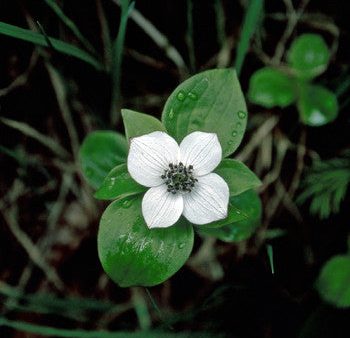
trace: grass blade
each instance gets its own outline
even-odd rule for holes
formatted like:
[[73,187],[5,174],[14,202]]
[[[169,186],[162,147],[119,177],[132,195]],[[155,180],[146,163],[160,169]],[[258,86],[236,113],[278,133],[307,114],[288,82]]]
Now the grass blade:
[[121,15],[117,38],[114,42],[112,48],[112,64],[111,69],[112,89],[111,102],[110,115],[110,119],[113,126],[117,123],[120,116],[121,105],[120,101],[121,97],[120,87],[121,83],[121,68],[123,52],[127,23],[129,15],[132,10],[134,6],[134,2],[131,2],[131,0],[122,0],[120,5],[121,9]]
[[256,30],[261,20],[263,10],[264,0],[250,0],[250,1],[245,14],[243,25],[239,41],[236,52],[235,68],[238,76],[240,75],[241,69],[243,65],[245,57],[249,47],[250,41]]
[[[44,47],[50,47],[47,42],[47,38],[43,35],[39,33],[2,22],[0,22],[0,34],[33,43],[33,44]],[[54,49],[59,52],[76,58],[89,64],[98,70],[103,70],[104,66],[97,60],[92,56],[86,52],[75,46],[54,38],[48,37]]]
[[55,13],[65,26],[69,28],[72,32],[82,44],[88,50],[93,54],[97,54],[94,48],[90,43],[83,35],[75,24],[70,18],[66,16],[60,6],[53,0],[43,0]]

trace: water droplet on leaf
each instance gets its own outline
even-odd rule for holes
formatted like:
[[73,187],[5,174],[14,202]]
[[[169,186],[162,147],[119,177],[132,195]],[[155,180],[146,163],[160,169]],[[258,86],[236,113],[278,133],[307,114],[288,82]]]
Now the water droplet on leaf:
[[125,208],[129,208],[132,204],[132,200],[125,200],[124,202],[123,200],[122,207]]
[[181,91],[176,95],[178,96],[176,96],[179,101],[183,101],[184,100],[186,96],[184,92],[182,91]]
[[233,130],[235,131],[232,131],[232,135],[233,137],[237,136],[237,131]]
[[241,120],[242,119],[246,118],[246,112],[240,111],[238,112],[238,116]]
[[241,122],[237,122],[236,127],[238,128],[242,127],[242,123]]
[[168,115],[169,119],[173,119],[174,117],[174,111],[175,110],[171,109]]
[[185,247],[185,243],[181,243],[178,245],[179,249],[183,249]]
[[197,100],[198,98],[198,97],[195,93],[191,92],[189,92],[188,95],[189,98],[193,100]]

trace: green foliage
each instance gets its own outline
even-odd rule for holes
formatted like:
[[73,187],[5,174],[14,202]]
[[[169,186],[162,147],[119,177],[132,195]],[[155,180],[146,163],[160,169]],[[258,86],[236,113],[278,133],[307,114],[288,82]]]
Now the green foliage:
[[300,87],[300,94],[297,105],[300,113],[301,120],[307,125],[316,127],[324,125],[332,121],[337,117],[338,113],[338,102],[336,97],[334,93],[325,88],[321,86],[315,85],[304,85]]
[[321,272],[316,283],[316,287],[321,297],[327,302],[337,307],[342,308],[350,307],[350,255],[339,255],[332,258],[326,263]]
[[96,192],[94,196],[98,199],[107,200],[119,199],[128,196],[144,192],[148,189],[142,186],[132,179],[128,172],[126,164],[120,164],[111,170],[103,181],[101,186]]
[[149,229],[140,214],[141,208],[141,196],[131,197],[118,200],[109,205],[102,216],[98,236],[98,251],[100,260],[107,274],[118,284],[123,287],[143,285],[141,286],[152,286],[161,283],[170,277],[181,268],[188,258],[192,250],[193,244],[193,228],[186,222],[179,221],[177,224],[168,228]]
[[[128,147],[126,139],[118,133],[97,131],[86,137],[80,151],[80,160],[84,175],[94,187],[99,188],[95,194],[97,199],[116,199],[107,208],[101,218],[98,236],[98,252],[103,268],[113,281],[123,287],[140,285],[149,286],[159,284],[173,275],[186,261],[193,247],[193,226],[185,218],[181,218],[176,224],[168,228],[148,229],[142,214],[142,195],[147,189],[134,181],[127,170],[126,160]],[[224,156],[231,154],[239,145],[243,137],[247,121],[246,105],[235,72],[228,69],[206,71],[194,76],[178,86],[166,102],[162,118],[164,125],[154,117],[127,109],[121,110],[127,139],[144,135],[157,130],[167,131],[179,141],[191,132],[199,130],[216,133],[222,146]],[[255,231],[261,211],[260,201],[256,193],[249,190],[260,185],[260,180],[244,164],[232,159],[224,159],[216,171],[228,184],[231,196],[228,208],[228,216],[224,219],[201,226],[200,228],[216,230],[222,227],[226,242],[246,239]]]
[[125,129],[126,138],[129,140],[130,138],[144,135],[150,133],[154,131],[165,131],[163,124],[159,120],[152,116],[137,112],[127,109],[122,109],[122,116]]
[[96,131],[89,134],[84,140],[81,146],[79,155],[80,163],[84,176],[90,185],[96,189],[100,187],[108,173],[117,165],[124,163],[126,160],[128,149],[127,141],[124,136],[116,132],[110,131]]
[[243,24],[241,33],[236,52],[235,68],[239,76],[247,52],[249,47],[250,41],[262,20],[263,13],[264,9],[264,0],[250,0],[248,6],[246,10]]
[[321,36],[313,34],[304,34],[294,40],[288,53],[289,68],[285,69],[267,67],[260,69],[253,74],[250,79],[248,97],[251,102],[262,106],[269,109],[275,107],[284,108],[296,102],[301,121],[305,124],[314,127],[322,126],[334,120],[338,114],[338,103],[336,95],[324,87],[310,83],[312,79],[326,70],[330,56],[330,52],[326,44]]
[[258,187],[261,183],[258,177],[245,165],[241,162],[231,159],[224,159],[216,169],[215,172],[225,180],[229,187],[230,196],[238,195],[250,189]]
[[293,103],[296,99],[296,92],[294,82],[293,84],[294,79],[290,76],[274,68],[268,67],[260,69],[253,74],[250,80],[250,84],[248,96],[249,100],[254,104],[258,104],[267,108],[271,108],[277,106],[283,108]]
[[[30,42],[36,45],[44,47],[50,47],[48,44],[47,37],[39,33],[38,33],[2,22],[0,22],[0,34],[1,34],[25,41]],[[68,55],[72,56],[81,60],[91,65],[97,69],[100,70],[104,69],[103,65],[92,56],[86,52],[77,47],[57,39],[49,37],[49,41],[53,48],[59,52]]]
[[247,111],[245,101],[235,71],[228,69],[214,69],[197,74],[179,85],[170,96],[167,101],[163,110],[162,121],[168,132],[179,142],[188,134],[198,130],[208,132],[212,132],[217,134],[223,150],[223,156],[225,157],[231,154],[237,149],[241,142],[245,131],[247,120]]
[[304,203],[308,200],[311,200],[310,211],[312,214],[317,215],[321,218],[328,218],[331,213],[337,213],[346,194],[350,181],[350,152],[346,152],[342,157],[332,159],[324,161],[316,161],[311,168],[304,179],[302,186],[303,191],[298,198],[298,203]]
[[126,31],[129,14],[134,7],[134,3],[130,0],[120,0],[121,9],[121,13],[118,32],[117,37],[113,43],[112,49],[111,76],[112,87],[111,90],[111,101],[110,114],[111,122],[113,125],[118,121],[120,112],[119,111],[121,107],[119,103],[121,99],[120,93],[121,77],[121,69],[123,53]]
[[260,226],[262,214],[262,206],[261,201],[257,193],[253,190],[248,190],[236,196],[232,196],[230,199],[230,203],[239,209],[246,217],[239,221],[222,226],[218,228],[210,228],[206,226],[198,226],[197,231],[202,235],[213,236],[225,242],[237,242],[248,239],[256,230],[258,226]]
[[320,35],[314,34],[303,34],[294,40],[288,52],[288,61],[290,65],[295,72],[298,77],[306,79],[312,78],[319,75],[325,71],[327,67],[330,57],[330,52],[324,40]]

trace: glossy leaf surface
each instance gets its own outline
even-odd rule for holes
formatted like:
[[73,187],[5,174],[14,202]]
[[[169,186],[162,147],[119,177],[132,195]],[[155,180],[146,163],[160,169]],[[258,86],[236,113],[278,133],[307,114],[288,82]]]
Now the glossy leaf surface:
[[127,157],[128,147],[125,137],[117,132],[109,131],[96,131],[87,135],[81,146],[79,156],[81,168],[85,178],[94,188],[100,187],[107,174],[117,165],[125,162]]
[[217,134],[222,147],[224,157],[230,155],[237,149],[241,142],[245,131],[247,120],[247,110],[245,100],[241,90],[240,85],[235,72],[231,69],[216,69],[206,71],[195,75],[179,85],[170,96],[165,105],[162,116],[162,120],[168,132],[179,142],[187,135],[194,131],[199,131],[212,132]]
[[250,79],[248,97],[251,102],[262,106],[266,108],[279,107],[283,108],[293,103],[296,99],[296,95],[294,85],[294,80],[289,76],[276,69],[268,67],[260,69],[253,74]]
[[192,250],[193,244],[193,230],[192,226],[182,219],[176,225],[163,229],[149,229],[146,225],[141,213],[141,203],[142,197],[139,195],[118,200],[109,205],[102,216],[98,236],[98,251],[100,260],[105,271],[111,278],[115,282],[123,287],[136,286],[152,286],[161,283],[170,277],[181,268],[188,258]]
[[94,196],[98,199],[107,200],[120,198],[144,192],[148,189],[147,188],[137,183],[130,175],[127,169],[127,164],[121,164],[112,169],[106,177],[103,182],[100,188],[96,192]]

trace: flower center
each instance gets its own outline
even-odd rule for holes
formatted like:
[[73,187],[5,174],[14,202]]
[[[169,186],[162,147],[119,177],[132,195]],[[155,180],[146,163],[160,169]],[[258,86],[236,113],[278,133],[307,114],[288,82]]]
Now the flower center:
[[167,186],[167,191],[175,194],[180,191],[181,192],[190,192],[195,185],[198,180],[193,176],[193,166],[189,165],[188,167],[184,166],[182,162],[178,164],[169,163],[169,168],[165,169],[164,174],[160,176],[165,182]]

